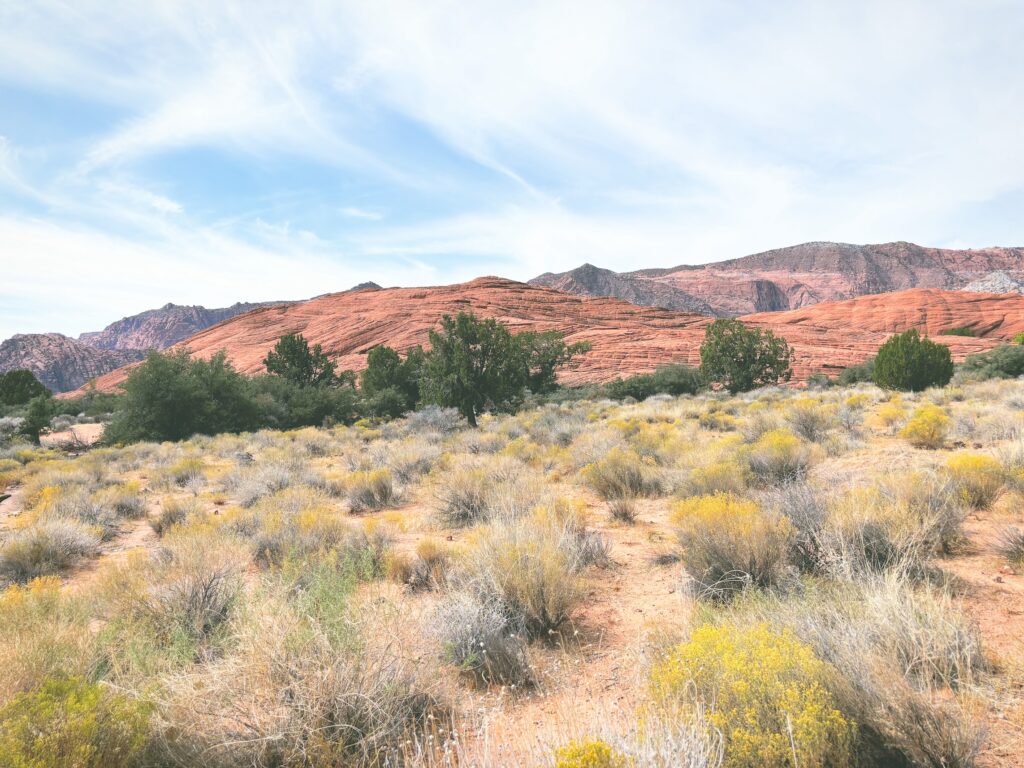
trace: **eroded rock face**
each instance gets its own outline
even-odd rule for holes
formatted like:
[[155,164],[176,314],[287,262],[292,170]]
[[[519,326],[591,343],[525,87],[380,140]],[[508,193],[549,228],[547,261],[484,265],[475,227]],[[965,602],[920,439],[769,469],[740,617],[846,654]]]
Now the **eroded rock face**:
[[61,334],[52,333],[48,334],[18,334],[0,343],[0,372],[18,369],[28,369],[46,386],[55,393],[77,389],[96,377],[143,358],[144,353],[138,350],[107,350],[94,348]]
[[815,242],[775,250],[718,263],[617,273],[602,269],[602,280],[592,279],[594,267],[587,265],[566,273],[542,275],[529,282],[582,295],[614,296],[638,303],[676,308],[675,297],[684,296],[696,312],[701,303],[708,305],[710,314],[735,316],[756,312],[795,309],[822,302],[919,287],[958,289],[996,270],[1013,279],[1024,279],[1024,248],[994,248],[963,250],[928,248],[905,242],[868,245]]
[[159,309],[149,310],[136,315],[124,318],[107,326],[103,331],[83,333],[79,337],[80,342],[98,349],[145,350],[154,349],[163,350],[215,324],[252,310],[271,305],[266,303],[237,303],[229,307],[209,309],[201,306],[185,306],[169,303]]
[[[697,365],[705,328],[713,318],[654,307],[640,306],[609,298],[585,298],[499,278],[487,277],[461,284],[428,288],[399,288],[331,294],[301,303],[265,308],[234,318],[197,334],[182,344],[199,356],[207,358],[223,348],[236,368],[250,375],[264,371],[262,359],[282,335],[301,332],[310,343],[319,343],[341,368],[362,370],[369,349],[381,343],[400,350],[428,342],[428,332],[444,314],[469,311],[507,323],[513,331],[558,329],[565,333],[568,341],[590,341],[593,347],[576,369],[562,372],[559,379],[566,384],[604,382],[677,361]],[[990,348],[1015,333],[1024,321],[1024,297],[918,290],[816,306],[795,312],[765,313],[743,319],[781,334],[795,347],[794,376],[798,381],[819,370],[833,372],[871,356],[892,332],[912,327],[925,329],[951,348],[956,359]],[[942,330],[967,325],[987,329],[981,338],[936,335]],[[123,368],[99,379],[97,385],[106,390],[118,386],[128,374]]]

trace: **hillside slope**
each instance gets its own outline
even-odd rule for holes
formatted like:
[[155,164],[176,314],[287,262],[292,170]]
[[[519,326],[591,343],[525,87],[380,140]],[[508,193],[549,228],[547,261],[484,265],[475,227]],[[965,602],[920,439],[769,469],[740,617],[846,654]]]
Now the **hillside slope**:
[[[812,242],[716,263],[617,273],[587,265],[561,274],[547,273],[531,280],[531,284],[558,288],[578,295],[613,296],[645,304],[673,307],[681,300],[707,304],[712,314],[733,316],[759,312],[795,309],[823,302],[919,287],[956,290],[998,271],[1013,279],[1024,279],[1024,248],[991,248],[967,250],[928,248],[905,242],[865,245],[824,242]],[[594,271],[603,273],[600,280],[594,278]]]
[[[283,334],[302,333],[310,343],[319,343],[341,368],[363,369],[367,352],[375,345],[384,344],[400,349],[427,342],[428,333],[442,315],[469,311],[507,323],[514,331],[558,329],[565,333],[568,341],[590,341],[593,347],[576,369],[562,372],[561,379],[566,384],[604,382],[673,362],[697,363],[708,317],[653,307],[638,306],[610,298],[584,298],[494,277],[485,277],[461,284],[428,288],[400,288],[332,294],[297,304],[264,308],[232,319],[197,334],[182,344],[198,356],[207,357],[223,349],[237,369],[250,374],[263,372],[262,359]],[[925,317],[946,318],[962,326],[971,323],[990,329],[985,339],[938,335],[936,339],[950,346],[956,359],[994,346],[1018,325],[1007,316],[1024,317],[1024,298],[941,291],[894,293],[870,298],[877,302],[869,311],[889,316],[891,322],[868,328],[848,320],[859,313],[833,304],[810,308],[804,314],[776,313],[752,316],[748,322],[781,333],[795,348],[794,373],[798,381],[818,370],[835,370],[864,360],[894,331],[917,326]],[[106,390],[118,386],[128,374],[124,368],[100,379],[97,384]],[[918,315],[898,314],[908,301],[919,306]]]
[[138,350],[111,350],[97,349],[61,334],[51,333],[47,334],[18,334],[0,343],[0,372],[18,369],[28,369],[46,386],[55,393],[73,390],[83,386],[91,379],[143,358],[144,353]]
[[204,329],[235,316],[272,304],[268,303],[237,303],[229,307],[208,309],[202,306],[186,306],[169,303],[162,307],[124,318],[109,325],[102,331],[82,333],[79,337],[80,342],[98,349],[129,349],[134,350],[165,349],[187,338]]

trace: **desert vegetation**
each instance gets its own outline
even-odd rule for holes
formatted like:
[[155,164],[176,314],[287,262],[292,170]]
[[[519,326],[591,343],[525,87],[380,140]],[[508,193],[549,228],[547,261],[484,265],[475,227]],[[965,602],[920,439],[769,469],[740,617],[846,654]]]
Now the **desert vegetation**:
[[[364,417],[348,425],[240,432],[95,448],[75,456],[15,440],[0,452],[0,481],[9,497],[0,507],[0,764],[80,765],[169,766],[729,766],[776,765],[959,766],[1011,764],[1021,756],[1021,617],[999,606],[1020,596],[1024,477],[1024,384],[996,379],[897,395],[868,384],[812,390],[769,388],[734,395],[693,386],[691,373],[662,373],[684,393],[615,400],[599,393],[479,415],[474,430],[457,409],[431,405],[402,418]],[[379,363],[400,377],[405,356],[383,354]],[[208,375],[231,388],[235,380],[213,361]]]

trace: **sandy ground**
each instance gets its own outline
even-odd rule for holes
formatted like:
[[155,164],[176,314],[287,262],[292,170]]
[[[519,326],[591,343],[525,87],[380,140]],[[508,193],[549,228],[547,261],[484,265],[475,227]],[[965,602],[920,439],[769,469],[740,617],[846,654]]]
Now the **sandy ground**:
[[[530,652],[542,680],[534,691],[474,690],[450,680],[464,714],[479,728],[468,739],[484,751],[502,755],[506,744],[532,739],[549,743],[583,732],[591,725],[621,712],[630,715],[644,692],[645,653],[662,638],[679,637],[687,625],[693,608],[683,589],[683,570],[680,562],[659,562],[659,557],[672,551],[674,537],[668,522],[669,499],[639,501],[636,525],[609,522],[606,504],[594,497],[584,496],[593,524],[610,540],[611,565],[594,571],[587,577],[587,598],[558,642],[551,646],[535,645]],[[960,600],[967,615],[978,625],[988,652],[1008,682],[1000,698],[1006,703],[988,715],[989,738],[978,764],[984,768],[1024,765],[1024,709],[1021,704],[1024,663],[1024,576],[1006,567],[993,548],[999,529],[1007,523],[1020,523],[1023,516],[1018,497],[1006,494],[993,511],[972,516],[964,527],[970,543],[961,552],[935,564],[960,578],[966,587]],[[153,547],[158,540],[145,519],[127,522],[120,536],[104,544],[100,556],[84,564],[67,578],[70,588],[81,589],[94,581],[103,566],[125,558],[129,552]],[[855,473],[882,460],[896,468],[907,459],[908,449],[898,441],[883,438],[867,449],[826,461],[817,471],[833,477]],[[457,543],[466,532],[436,531],[429,522],[430,502],[424,491],[398,511],[405,531],[397,535],[396,548],[411,552],[419,540],[429,535]],[[8,527],[21,508],[19,491],[0,505],[0,529]],[[395,518],[396,511],[386,511],[363,517]],[[396,599],[431,601],[431,596],[404,597],[397,593]],[[151,516],[160,510],[156,501],[148,509]]]

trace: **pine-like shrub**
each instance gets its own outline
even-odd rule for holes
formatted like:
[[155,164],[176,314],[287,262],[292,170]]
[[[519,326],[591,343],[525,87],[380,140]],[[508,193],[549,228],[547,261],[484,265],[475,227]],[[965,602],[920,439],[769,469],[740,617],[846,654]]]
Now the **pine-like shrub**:
[[949,348],[920,336],[916,329],[911,329],[903,333],[896,334],[886,341],[879,349],[875,359],[874,382],[884,389],[907,391],[920,391],[933,386],[943,386],[949,382],[953,374],[953,365]]

